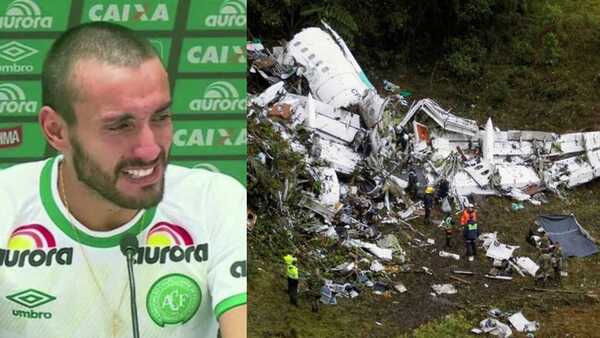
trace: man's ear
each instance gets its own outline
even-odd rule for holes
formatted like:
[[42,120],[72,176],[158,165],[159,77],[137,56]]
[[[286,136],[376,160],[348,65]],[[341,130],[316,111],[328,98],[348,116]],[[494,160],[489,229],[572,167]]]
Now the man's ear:
[[63,152],[69,148],[68,127],[61,115],[52,108],[48,106],[43,106],[40,111],[39,116],[39,123],[44,134],[49,144],[54,148],[60,152]]

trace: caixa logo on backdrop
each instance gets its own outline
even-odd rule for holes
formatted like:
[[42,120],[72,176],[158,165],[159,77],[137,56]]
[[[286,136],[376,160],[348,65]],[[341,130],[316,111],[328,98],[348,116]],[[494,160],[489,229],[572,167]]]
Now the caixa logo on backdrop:
[[241,73],[245,72],[246,66],[246,55],[244,38],[238,37],[221,37],[217,38],[211,37],[205,38],[192,38],[184,40],[180,63],[180,71],[187,72],[236,72]]
[[173,28],[176,9],[177,5],[176,1],[139,1],[93,0],[87,0],[85,4],[84,13],[86,13],[83,21],[104,21],[113,22],[133,28],[138,29],[169,30]]
[[70,7],[70,0],[55,0],[51,1],[31,0],[15,0],[7,2],[3,15],[1,11],[4,6],[0,7],[0,31],[46,31],[61,30],[66,28],[67,18]]
[[188,29],[209,30],[245,30],[247,21],[246,14],[246,0],[207,0],[192,2],[188,23]]
[[240,130],[221,128],[200,128],[196,129],[180,129],[175,132],[173,138],[173,143],[177,146],[242,146],[246,144],[247,139],[246,129]]
[[199,120],[197,121],[175,121],[174,126],[172,155],[177,156],[220,155],[246,155],[247,133],[245,120]]

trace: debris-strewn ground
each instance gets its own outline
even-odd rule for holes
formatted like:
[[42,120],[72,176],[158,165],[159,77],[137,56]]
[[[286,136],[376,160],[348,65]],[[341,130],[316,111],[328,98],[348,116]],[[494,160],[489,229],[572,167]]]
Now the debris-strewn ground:
[[[252,337],[398,337],[411,332],[419,326],[450,314],[462,313],[472,328],[485,318],[488,310],[494,308],[515,312],[521,310],[529,320],[537,320],[540,324],[540,329],[535,335],[539,337],[562,337],[568,334],[572,337],[598,337],[597,312],[600,308],[600,301],[592,295],[600,295],[600,268],[598,256],[568,260],[568,277],[564,278],[560,289],[567,292],[538,292],[525,289],[536,287],[531,277],[514,277],[513,281],[497,281],[479,277],[459,276],[472,284],[468,285],[448,279],[448,272],[457,269],[469,269],[480,274],[489,271],[489,265],[482,256],[475,263],[467,263],[464,259],[458,262],[427,254],[426,250],[409,252],[413,266],[429,266],[434,273],[433,277],[424,273],[398,273],[396,278],[404,283],[408,291],[401,294],[394,292],[384,296],[373,295],[368,288],[358,298],[346,299],[338,298],[338,305],[321,307],[319,314],[312,313],[307,300],[302,301],[299,308],[290,305],[286,298],[284,269],[279,257],[273,256],[268,259],[261,259],[250,265],[251,272],[250,293],[261,297],[250,297],[250,313],[249,332]],[[566,201],[555,199],[539,207],[530,206],[517,212],[510,211],[510,202],[499,198],[491,198],[481,204],[481,223],[485,230],[499,231],[503,242],[521,246],[519,254],[533,253],[534,249],[525,240],[526,230],[538,214],[574,212],[594,237],[600,235],[600,227],[595,206],[600,202],[600,182],[595,182],[571,193]],[[434,298],[430,294],[430,284],[452,282],[459,289],[457,294]],[[433,236],[439,248],[443,236],[441,232],[415,222],[420,230]],[[300,256],[300,269],[306,270],[318,263]],[[261,254],[260,247],[251,238],[249,253]],[[460,331],[449,331],[452,337],[469,336],[468,330]],[[441,333],[442,321],[433,332]],[[547,289],[557,289],[550,282]],[[327,255],[336,255],[332,249]],[[306,246],[305,250],[312,250],[312,246]],[[398,234],[402,230],[390,230]],[[462,254],[465,249],[456,250]],[[457,324],[455,329],[463,327]]]

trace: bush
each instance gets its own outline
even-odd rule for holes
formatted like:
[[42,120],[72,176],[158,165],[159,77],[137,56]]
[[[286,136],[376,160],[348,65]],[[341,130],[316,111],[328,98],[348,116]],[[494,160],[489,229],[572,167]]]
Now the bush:
[[461,313],[447,316],[445,319],[430,322],[418,328],[413,332],[413,336],[416,338],[445,337],[470,337],[469,330],[474,326],[467,321]]
[[535,52],[531,44],[526,41],[520,40],[516,40],[518,41],[513,42],[512,47],[514,59],[514,62],[519,65],[530,65],[534,63]]
[[506,80],[498,79],[491,84],[491,88],[490,99],[494,107],[496,107],[500,104],[504,102],[510,95],[510,87]]
[[469,37],[464,39],[453,39],[450,43],[450,47],[449,49],[453,51],[446,59],[450,72],[460,79],[465,80],[472,80],[480,76],[482,70],[481,66],[487,52],[485,48],[481,44],[478,38],[474,37]]
[[542,62],[544,65],[553,66],[558,65],[560,57],[560,52],[559,43],[557,38],[555,34],[551,32],[549,32],[544,35],[543,40],[542,58]]

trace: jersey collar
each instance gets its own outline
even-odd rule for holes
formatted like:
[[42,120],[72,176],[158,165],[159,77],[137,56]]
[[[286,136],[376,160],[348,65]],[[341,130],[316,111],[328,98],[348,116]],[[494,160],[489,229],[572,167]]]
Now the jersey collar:
[[[57,156],[46,161],[41,172],[40,183],[40,194],[43,206],[48,215],[54,224],[65,234],[73,240],[87,246],[99,248],[110,248],[118,246],[123,236],[128,233],[132,234],[136,236],[149,226],[153,220],[156,213],[156,207],[143,210],[130,222],[110,232],[104,233],[100,232],[84,231],[85,227],[79,223],[72,217],[67,217],[66,213],[68,212],[60,199],[57,191],[58,169],[58,164],[62,160],[62,156]],[[75,224],[72,225],[69,219],[73,219]]]

